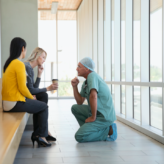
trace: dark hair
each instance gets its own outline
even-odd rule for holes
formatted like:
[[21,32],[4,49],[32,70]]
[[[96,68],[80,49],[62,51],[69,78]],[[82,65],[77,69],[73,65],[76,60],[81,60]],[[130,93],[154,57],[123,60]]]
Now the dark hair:
[[17,38],[12,39],[10,46],[10,55],[6,62],[4,66],[4,73],[5,71],[10,63],[11,63],[11,61],[18,58],[19,57],[20,57],[22,50],[23,47],[26,48],[26,44],[25,40],[21,39],[23,38],[15,37]]

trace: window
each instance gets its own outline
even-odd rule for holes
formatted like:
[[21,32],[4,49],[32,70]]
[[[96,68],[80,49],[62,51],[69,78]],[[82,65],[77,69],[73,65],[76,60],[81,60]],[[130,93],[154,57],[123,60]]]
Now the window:
[[140,81],[140,30],[141,14],[140,16],[141,8],[141,4],[140,0],[133,0],[133,80],[136,81]]
[[125,25],[126,21],[126,0],[121,0],[121,80],[124,81],[125,81],[125,37],[126,23]]
[[150,81],[155,82],[162,82],[162,0],[151,0],[150,3]]
[[125,95],[126,97],[125,92],[125,85],[122,85],[121,88],[121,113],[125,115],[126,103],[126,98]]
[[152,87],[150,89],[150,114],[151,112],[150,117],[151,115],[150,120],[151,124],[150,125],[159,129],[162,130],[162,104],[163,106],[162,101],[162,88]]
[[133,101],[134,109],[134,119],[138,120],[139,122],[140,120],[140,87],[138,86],[134,86],[134,103]]

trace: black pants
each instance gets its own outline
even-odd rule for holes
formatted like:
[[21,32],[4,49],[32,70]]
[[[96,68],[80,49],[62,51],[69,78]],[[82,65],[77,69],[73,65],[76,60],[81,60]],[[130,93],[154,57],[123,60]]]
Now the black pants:
[[[39,122],[37,114],[33,114],[33,123],[34,135],[37,135],[39,130]],[[48,94],[45,92],[40,93],[36,94],[36,96],[37,100],[43,102],[47,104],[48,102]],[[47,130],[48,128],[48,118],[47,120]],[[48,135],[47,133],[47,135],[46,138]]]
[[[37,98],[42,100],[38,101],[40,100],[36,100],[26,99],[26,102],[17,102],[17,103],[14,108],[9,111],[10,112],[26,112],[32,114],[33,114],[34,118],[33,116],[34,122],[33,121],[34,129],[34,135],[37,135],[41,137],[47,137],[48,135],[48,107],[46,103],[48,102],[48,98],[47,93],[43,93],[42,95],[41,93],[36,96]],[[43,99],[44,96],[44,100],[45,101],[41,102]],[[47,95],[47,100],[46,98]]]

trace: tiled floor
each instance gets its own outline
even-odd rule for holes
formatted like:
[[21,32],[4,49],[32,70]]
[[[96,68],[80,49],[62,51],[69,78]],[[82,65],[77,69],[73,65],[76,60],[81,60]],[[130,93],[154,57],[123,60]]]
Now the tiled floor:
[[35,142],[35,148],[32,147],[32,143],[30,139],[32,131],[25,131],[22,138],[20,145],[14,164],[58,164],[62,163],[69,164],[109,164],[107,163],[116,164],[164,164],[164,145],[137,131],[122,123],[117,120],[118,134],[118,139],[114,142],[105,142],[77,143],[74,138],[75,133],[79,127],[77,122],[71,112],[71,106],[76,102],[73,100],[49,100],[49,129],[53,135],[57,137],[57,142],[53,143],[51,147],[47,148],[38,148]]

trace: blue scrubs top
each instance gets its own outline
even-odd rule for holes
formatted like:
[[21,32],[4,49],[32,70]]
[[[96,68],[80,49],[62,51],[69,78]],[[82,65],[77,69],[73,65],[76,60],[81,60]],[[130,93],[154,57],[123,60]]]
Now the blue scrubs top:
[[[115,111],[113,104],[112,97],[109,88],[102,78],[101,78],[97,73],[93,72],[89,74],[86,81],[85,80],[82,86],[80,94],[81,96],[86,98],[88,102],[90,108],[90,104],[89,99],[91,89],[95,89],[97,92],[97,111],[101,113],[104,117],[105,119],[110,121],[113,122],[116,120],[116,116]],[[91,114],[91,109],[90,111],[90,116]]]

